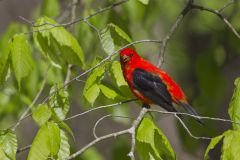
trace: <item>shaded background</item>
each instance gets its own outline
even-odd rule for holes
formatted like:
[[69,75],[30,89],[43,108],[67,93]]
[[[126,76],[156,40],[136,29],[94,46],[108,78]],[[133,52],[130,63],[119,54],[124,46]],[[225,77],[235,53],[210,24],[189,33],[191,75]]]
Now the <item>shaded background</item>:
[[[182,87],[189,99],[200,115],[205,116],[228,118],[227,112],[228,106],[233,90],[233,83],[235,78],[239,76],[240,60],[240,49],[239,40],[235,36],[217,16],[212,14],[201,11],[191,11],[184,19],[182,23],[170,40],[165,53],[165,62],[163,67]],[[111,22],[116,24],[129,34],[133,40],[148,39],[160,39],[164,37],[185,5],[186,1],[182,0],[151,0],[147,7],[136,1],[132,0],[121,6],[92,18],[90,22],[100,29],[104,28],[106,24]],[[15,81],[10,78],[0,91],[0,128],[3,129],[13,124],[31,101],[38,91],[47,64],[37,49],[33,47],[33,57],[37,61],[32,75],[25,80],[20,94]],[[6,43],[4,37],[6,32],[16,31],[18,27],[24,25],[27,27],[31,27],[18,17],[22,16],[30,20],[34,20],[43,15],[47,15],[56,19],[60,22],[66,22],[70,21],[70,14],[71,4],[66,0],[60,1],[59,12],[50,11],[56,6],[44,6],[43,1],[37,0],[2,0],[0,3],[0,15],[1,51]],[[155,120],[158,125],[168,137],[176,153],[179,160],[201,160],[209,141],[196,140],[190,137],[173,116],[161,115],[154,115]],[[89,142],[93,139],[92,130],[93,126],[97,119],[104,115],[111,113],[133,117],[137,115],[140,108],[138,104],[131,103],[113,111],[97,111],[72,120],[68,122],[74,132],[76,140],[72,146],[76,146],[73,150],[80,148]],[[84,155],[83,159],[91,159],[90,156],[106,159],[128,159],[124,156],[129,152],[129,137],[125,136],[120,138],[109,140],[102,142],[89,152]],[[102,53],[96,33],[85,24],[81,23],[77,23],[74,27],[74,33],[83,49],[86,56],[87,64],[91,64],[93,59],[96,55],[105,56],[107,54]],[[220,134],[225,130],[230,128],[230,124],[220,122],[206,121],[206,126],[200,126],[189,118],[183,119],[195,135],[212,137]],[[89,109],[91,105],[86,102],[81,94],[84,83],[79,82],[75,82],[70,85],[71,107],[70,115],[82,112],[84,110]],[[18,129],[18,139],[20,148],[31,143],[38,129],[30,117],[22,123]],[[104,1],[82,0],[77,5],[77,17],[83,17],[114,2],[113,0]],[[116,131],[127,127],[130,121],[119,119],[112,120],[111,118],[102,122],[97,130],[98,135],[102,135]],[[138,52],[147,59],[156,65],[159,52],[159,45],[153,44],[142,44],[136,46]],[[240,30],[240,22],[239,4],[237,0],[236,3],[225,9],[223,13],[238,31]],[[66,71],[55,68],[50,71],[45,90],[41,98],[47,95],[51,84],[64,81]],[[227,1],[207,0],[197,0],[194,2],[215,9],[221,8]],[[100,96],[94,106],[109,104],[114,102]],[[218,147],[214,151],[210,152],[212,159],[219,159],[220,152]],[[26,159],[27,151],[18,154],[16,159]],[[82,71],[75,67],[74,70],[74,75]],[[106,79],[106,83],[110,83]]]

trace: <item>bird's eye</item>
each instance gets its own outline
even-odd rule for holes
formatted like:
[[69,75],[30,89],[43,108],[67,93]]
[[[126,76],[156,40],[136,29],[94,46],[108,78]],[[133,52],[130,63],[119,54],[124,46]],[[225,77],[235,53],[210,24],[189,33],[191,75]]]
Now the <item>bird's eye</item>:
[[123,62],[127,62],[132,58],[130,56],[126,55],[125,54],[122,58]]

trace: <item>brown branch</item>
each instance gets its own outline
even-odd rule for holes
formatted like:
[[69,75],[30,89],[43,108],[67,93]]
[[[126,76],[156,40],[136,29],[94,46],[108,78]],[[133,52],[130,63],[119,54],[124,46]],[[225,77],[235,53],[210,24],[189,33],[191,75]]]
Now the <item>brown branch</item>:
[[166,35],[162,40],[162,42],[160,46],[160,50],[157,66],[158,68],[161,67],[164,62],[164,59],[165,49],[167,45],[169,40],[173,34],[179,26],[181,23],[186,14],[192,9],[191,6],[191,5],[193,2],[193,0],[189,0],[185,8],[181,11],[180,15],[179,15],[170,29]]
[[224,15],[221,14],[221,11],[217,10],[216,10],[202,6],[193,4],[191,6],[192,9],[195,9],[209,12],[214,14],[218,16],[227,26],[234,34],[238,39],[240,39],[240,35],[236,30],[231,24],[224,16]]

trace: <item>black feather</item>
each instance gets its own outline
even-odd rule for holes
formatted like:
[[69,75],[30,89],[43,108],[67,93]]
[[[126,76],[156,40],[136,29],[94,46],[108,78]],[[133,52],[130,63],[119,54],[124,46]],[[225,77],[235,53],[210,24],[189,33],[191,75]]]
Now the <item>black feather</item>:
[[[195,116],[198,116],[197,112],[195,111],[193,107],[188,104],[184,103],[179,101],[179,104],[184,107],[185,110],[189,113]],[[206,125],[204,123],[200,118],[194,117],[194,119],[202,125]]]
[[167,86],[164,84],[159,76],[151,73],[139,68],[138,68],[133,71],[133,83],[136,90],[137,90],[143,95],[152,101],[156,104],[162,107],[168,111],[173,112],[177,112],[172,103],[172,99],[170,94],[167,89]]

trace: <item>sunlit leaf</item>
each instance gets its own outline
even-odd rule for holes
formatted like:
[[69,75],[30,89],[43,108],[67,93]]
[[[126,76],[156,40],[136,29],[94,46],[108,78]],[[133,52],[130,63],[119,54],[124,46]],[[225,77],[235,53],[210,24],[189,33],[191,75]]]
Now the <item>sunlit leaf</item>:
[[213,149],[219,142],[223,137],[225,135],[221,135],[216,137],[215,136],[212,140],[211,138],[211,141],[208,146],[205,152],[204,156],[204,160],[208,160],[209,159],[208,155],[209,151]]
[[35,137],[28,155],[28,160],[46,160],[50,157],[56,157],[59,151],[61,141],[60,134],[60,130],[58,126],[54,123],[53,122],[49,122],[44,125],[43,124]]
[[70,146],[68,141],[68,137],[67,136],[63,130],[60,130],[60,138],[61,138],[60,142],[60,146],[58,154],[58,160],[62,160],[67,158],[70,154]]
[[34,39],[36,44],[44,54],[48,56],[55,63],[60,64],[65,62],[78,65],[83,67],[84,61],[84,55],[82,50],[79,44],[75,38],[64,28],[59,26],[57,27],[54,26],[58,25],[55,21],[47,17],[42,18],[38,19],[35,25],[34,30],[38,31],[40,32],[34,32]]
[[240,132],[238,131],[230,130],[226,132],[225,131],[224,136],[225,136],[223,142],[222,151],[221,160],[236,160],[240,159],[240,151],[239,153],[240,149]]
[[126,81],[124,79],[122,72],[121,66],[119,62],[120,61],[114,61],[111,65],[111,70],[110,70],[112,75],[114,78],[114,79],[119,87],[122,86],[123,86],[127,85]]
[[40,126],[46,123],[50,118],[52,114],[51,110],[48,106],[47,104],[42,104],[38,105],[36,109],[34,111],[32,115],[33,118],[36,123]]
[[0,159],[3,160],[15,160],[15,158],[17,150],[17,138],[15,132],[14,132],[11,130],[3,130],[1,131],[0,132]]
[[14,36],[11,41],[11,50],[10,48],[11,56],[11,60],[13,68],[14,74],[18,82],[19,87],[20,87],[21,81],[23,78],[29,75],[33,68],[33,61],[31,56],[30,47],[30,46],[27,41],[26,36],[27,35],[22,34],[18,34]]
[[117,98],[121,98],[121,95],[120,95],[114,90],[110,88],[105,85],[102,84],[99,86],[101,91],[104,95],[105,96],[108,98],[113,100]]
[[171,160],[175,160],[176,158],[175,154],[167,138],[164,134],[150,119],[146,118],[145,117],[138,128],[136,137],[137,141],[137,149],[140,156],[142,160],[150,160],[151,158],[152,157],[157,160],[166,159]]
[[118,26],[112,23],[110,23],[109,26],[110,27],[122,38],[128,42],[131,43],[132,41],[130,37],[127,35],[129,34],[127,34]]
[[[104,78],[105,68],[105,64],[102,65],[96,68],[92,71],[90,75],[87,79],[83,90],[83,94],[86,100],[91,104],[93,104],[98,96],[99,96],[100,90],[99,86],[98,85],[102,82],[100,81]],[[94,62],[93,66],[97,63],[99,63],[100,59],[94,61],[97,61],[95,62]]]
[[90,87],[85,91],[83,93],[84,96],[89,103],[93,105],[93,104],[99,95],[100,91],[100,89],[98,85],[96,84],[95,84]]
[[[231,102],[230,101],[230,105],[229,108],[228,113],[231,119],[232,120],[236,122],[240,122],[240,78],[237,78],[235,81],[235,87]],[[232,123],[234,129],[238,130],[240,129],[240,125],[235,123]]]
[[109,27],[106,27],[105,29],[101,31],[101,43],[105,52],[108,54],[112,54],[113,53],[115,48],[114,46],[114,42],[112,37],[111,34]]
[[51,89],[49,94],[51,95],[49,101],[49,103],[55,114],[60,120],[64,120],[65,119],[70,107],[69,100],[69,95],[67,91],[63,89],[63,86],[61,85],[54,85]]

